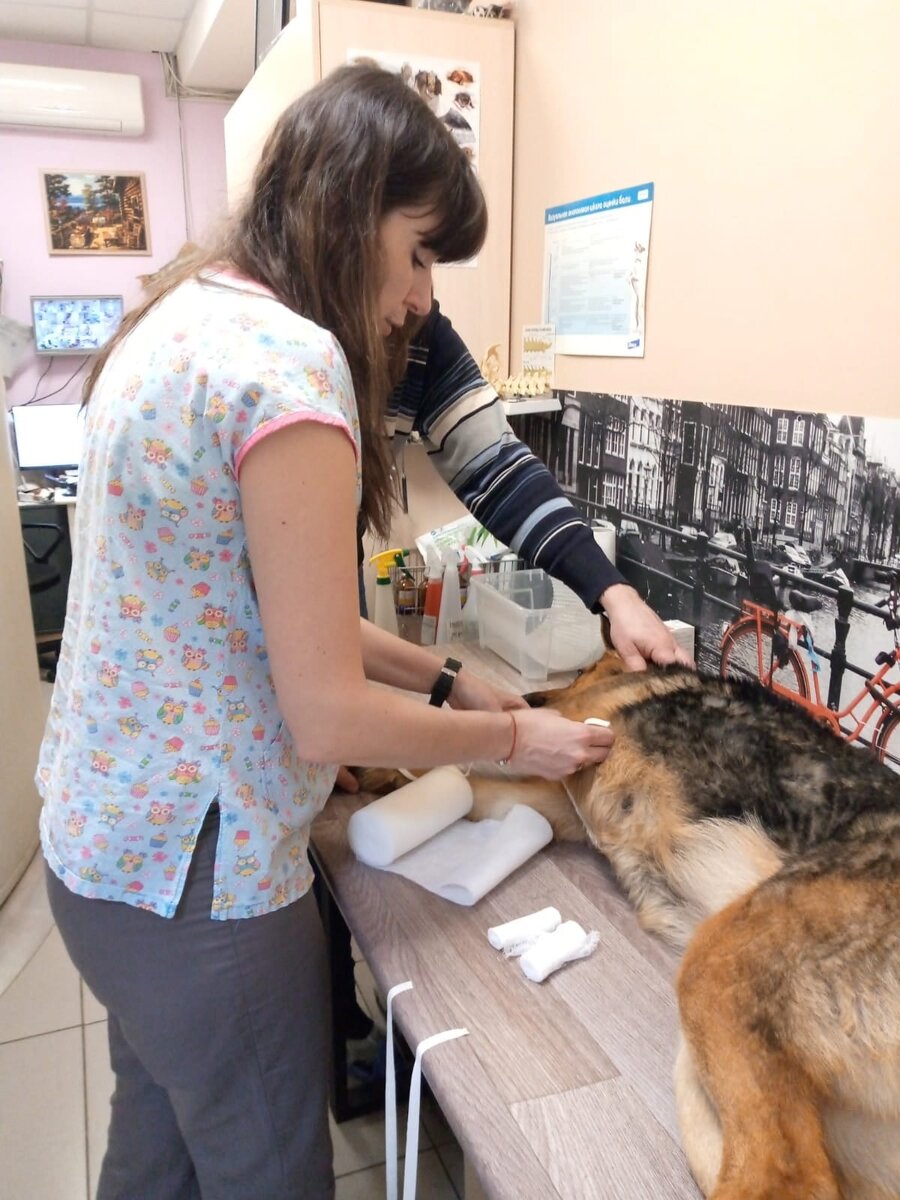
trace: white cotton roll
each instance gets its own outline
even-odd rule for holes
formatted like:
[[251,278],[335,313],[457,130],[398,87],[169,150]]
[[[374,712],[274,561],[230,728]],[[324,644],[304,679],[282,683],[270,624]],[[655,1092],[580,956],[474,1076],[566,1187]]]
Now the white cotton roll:
[[535,982],[542,982],[554,971],[566,963],[590,955],[600,940],[596,932],[587,933],[576,921],[565,921],[553,931],[542,935],[535,944],[520,959],[521,968],[526,977]]
[[456,766],[444,766],[430,771],[411,783],[355,812],[348,823],[348,837],[350,845],[359,860],[371,866],[384,867],[468,814],[473,805],[473,793],[467,778]]
[[541,934],[553,931],[560,925],[561,915],[555,907],[547,907],[541,910],[488,929],[487,936],[491,946],[511,957],[522,953],[535,943]]

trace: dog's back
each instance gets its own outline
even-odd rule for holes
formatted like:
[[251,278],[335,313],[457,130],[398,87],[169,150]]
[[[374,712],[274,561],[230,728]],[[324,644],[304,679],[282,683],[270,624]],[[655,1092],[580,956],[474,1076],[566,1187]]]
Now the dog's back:
[[867,751],[851,747],[802,710],[752,684],[709,678],[679,668],[636,674],[617,673],[614,663],[566,691],[534,697],[576,719],[599,715],[611,721],[617,740],[607,762],[570,780],[568,792],[591,840],[607,855],[649,928],[689,942],[677,984],[686,1043],[679,1057],[677,1086],[685,1149],[702,1188],[717,1199],[896,1200],[900,1195],[900,779]]

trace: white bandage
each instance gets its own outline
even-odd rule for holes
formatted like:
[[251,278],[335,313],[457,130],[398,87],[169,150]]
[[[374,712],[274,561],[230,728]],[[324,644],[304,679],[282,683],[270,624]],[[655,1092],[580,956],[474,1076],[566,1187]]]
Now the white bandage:
[[508,958],[520,955],[533,946],[542,934],[555,930],[561,924],[561,915],[555,907],[548,907],[539,911],[488,929],[487,936],[490,943],[495,949],[503,951]]
[[591,954],[599,942],[599,934],[595,931],[588,933],[575,921],[566,921],[559,925],[554,931],[542,934],[534,945],[520,959],[521,968],[526,977],[535,982],[541,982],[565,963],[586,957]]

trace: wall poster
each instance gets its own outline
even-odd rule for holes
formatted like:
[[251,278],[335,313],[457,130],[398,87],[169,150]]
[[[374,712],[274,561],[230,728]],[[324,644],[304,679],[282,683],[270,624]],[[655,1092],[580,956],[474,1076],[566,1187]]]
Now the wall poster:
[[546,209],[545,214],[543,289],[543,320],[556,326],[556,353],[570,355],[643,357],[645,341],[645,299],[654,185],[648,183]]
[[[900,659],[892,656],[900,641],[900,419],[722,404],[635,395],[558,391],[560,413],[524,415],[516,420],[516,433],[551,468],[563,491],[587,517],[615,524],[617,565],[661,617],[682,619],[698,629],[698,664],[717,674],[729,650],[729,668],[759,669],[758,643],[744,624],[741,638],[734,633],[748,600],[780,614],[785,653],[775,672],[783,695],[806,695],[839,714],[844,735],[885,752],[884,761],[900,772],[900,716],[871,696],[861,671],[875,678],[895,707],[900,703]],[[833,654],[846,603],[846,668],[832,682]],[[760,599],[755,580],[758,563],[767,563],[775,591]]]
[[368,62],[400,75],[403,80],[420,95],[429,107],[447,127],[477,169],[479,149],[480,75],[479,65],[472,62],[438,58],[430,55],[405,56],[381,51],[350,49],[347,56],[348,62]]

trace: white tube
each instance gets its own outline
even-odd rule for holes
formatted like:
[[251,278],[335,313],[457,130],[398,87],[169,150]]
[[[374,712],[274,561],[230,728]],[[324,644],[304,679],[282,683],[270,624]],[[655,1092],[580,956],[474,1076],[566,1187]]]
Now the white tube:
[[428,772],[413,782],[355,812],[348,823],[348,837],[350,845],[359,860],[368,865],[383,868],[469,813],[473,804],[472,788],[466,776],[455,766],[443,766]]

